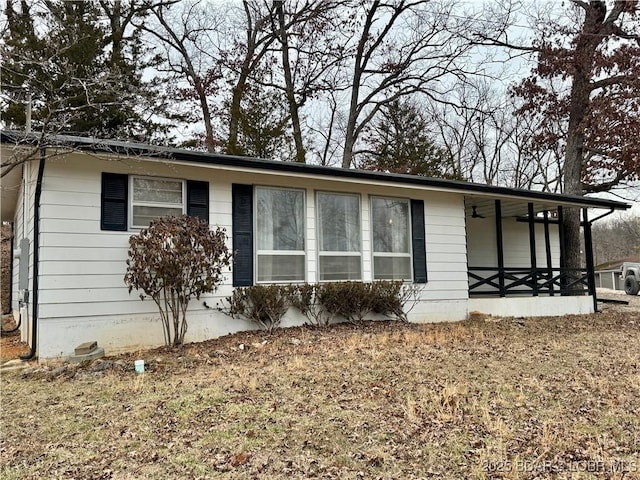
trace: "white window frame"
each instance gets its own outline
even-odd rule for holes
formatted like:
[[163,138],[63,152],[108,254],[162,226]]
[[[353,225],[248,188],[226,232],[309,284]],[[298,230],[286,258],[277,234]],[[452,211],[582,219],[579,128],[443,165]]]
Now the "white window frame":
[[[411,200],[403,197],[398,197],[378,195],[369,195],[369,203],[371,242],[371,271],[373,281],[396,281],[413,282],[413,254],[412,250],[413,244],[413,240],[411,214]],[[376,252],[374,242],[374,230],[375,232],[373,199],[378,199],[398,201],[402,201],[407,204],[408,214],[407,222],[408,238],[408,253],[404,252]],[[396,279],[377,279],[375,269],[375,257],[382,258],[409,258],[409,265],[408,278]]]
[[[363,257],[363,241],[362,208],[362,196],[356,193],[333,191],[315,191],[315,198],[316,226],[317,256],[317,278],[319,283],[358,281],[363,281],[364,274]],[[359,251],[355,252],[347,251],[323,251],[321,248],[322,242],[321,238],[322,232],[320,218],[320,206],[319,204],[321,195],[329,195],[350,196],[358,198],[358,210],[360,223],[359,227],[360,239]],[[360,274],[358,279],[330,279],[326,280],[320,279],[322,275],[320,258],[324,256],[329,257],[360,257]]]
[[[134,206],[143,206],[171,208],[182,208],[182,214],[185,214],[187,209],[186,194],[186,181],[182,179],[152,176],[130,175],[129,178],[129,203],[128,207],[129,217],[129,228],[133,230],[138,230],[149,227],[146,225],[136,225],[132,222],[134,217],[133,212]],[[167,181],[178,182],[182,183],[182,203],[155,202],[134,201],[134,178],[142,179],[163,180]]]
[[[305,283],[308,276],[307,253],[306,205],[306,190],[302,188],[296,188],[272,186],[254,186],[253,201],[253,224],[254,260],[254,271],[253,273],[256,284],[292,284]],[[258,217],[257,213],[258,193],[259,190],[280,190],[302,192],[303,202],[303,214],[302,218],[303,224],[302,228],[304,250],[258,250]],[[291,280],[258,280],[259,262],[259,255],[284,256],[292,256],[297,255],[303,257],[304,272],[302,280],[289,279]]]

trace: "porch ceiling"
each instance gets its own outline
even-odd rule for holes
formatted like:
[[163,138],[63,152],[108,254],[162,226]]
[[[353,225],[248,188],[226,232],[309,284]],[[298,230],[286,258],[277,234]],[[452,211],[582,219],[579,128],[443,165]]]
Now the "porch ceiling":
[[[465,195],[465,216],[470,217],[473,215],[473,206],[478,216],[487,217],[495,217],[495,200],[501,200],[502,218],[517,217],[526,217],[528,214],[528,206],[529,200],[525,199],[520,199],[493,197],[482,195]],[[546,211],[555,211],[559,205],[565,207],[581,207],[583,206],[561,202],[554,202],[538,200],[530,200],[533,204],[535,213]]]
[[15,212],[22,175],[22,168],[17,167],[13,169],[0,180],[0,189],[1,195],[0,199],[1,207],[1,221],[13,221],[14,219]]

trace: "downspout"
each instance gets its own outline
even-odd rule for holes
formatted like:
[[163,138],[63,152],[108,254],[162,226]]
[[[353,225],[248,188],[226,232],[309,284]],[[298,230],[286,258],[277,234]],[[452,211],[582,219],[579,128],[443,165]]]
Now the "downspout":
[[611,214],[615,211],[613,208],[609,208],[611,209],[607,212],[589,221],[590,224],[592,224],[596,221],[605,217]]
[[21,360],[29,360],[35,358],[37,351],[37,329],[39,306],[38,302],[39,290],[39,240],[40,204],[42,189],[42,185],[46,156],[46,148],[41,146],[40,153],[40,158],[37,177],[36,187],[34,195],[34,221],[33,260],[33,282],[31,295],[32,301],[31,347],[29,353],[20,357]]

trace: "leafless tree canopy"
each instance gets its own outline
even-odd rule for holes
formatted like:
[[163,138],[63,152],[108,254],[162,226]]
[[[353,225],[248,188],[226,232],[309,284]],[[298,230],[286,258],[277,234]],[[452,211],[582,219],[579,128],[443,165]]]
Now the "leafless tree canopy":
[[[116,109],[135,99],[122,98],[126,77],[120,63],[140,66],[138,77],[159,79],[155,109],[129,103],[130,111],[144,112],[166,130],[114,132],[104,130],[102,136],[162,141],[192,148],[351,168],[359,165],[377,142],[370,134],[395,102],[408,99],[418,110],[433,146],[445,152],[436,171],[459,178],[490,184],[572,193],[606,190],[637,181],[639,144],[630,140],[640,136],[638,81],[640,77],[637,1],[573,0],[566,6],[529,1],[502,0],[482,6],[439,0],[240,0],[232,3],[203,0],[121,0],[89,2],[84,8],[99,27],[96,53],[104,62],[83,76],[75,63],[62,61],[67,51],[53,42],[46,55],[25,54],[2,71],[15,67],[13,97],[2,97],[16,111],[25,110],[25,79],[34,93],[32,127],[38,135],[69,133],[77,119],[87,118],[91,109]],[[47,32],[60,32],[68,38],[81,38],[71,7],[60,10],[63,2],[7,1],[7,24],[41,33],[27,36],[5,28],[3,49],[23,47],[24,38],[35,43],[27,52],[38,52]],[[3,158],[2,173],[39,156],[38,144],[14,157]],[[83,101],[76,105],[60,92],[82,93]],[[52,24],[42,12],[66,11]],[[525,80],[517,69],[528,62],[533,68]]]

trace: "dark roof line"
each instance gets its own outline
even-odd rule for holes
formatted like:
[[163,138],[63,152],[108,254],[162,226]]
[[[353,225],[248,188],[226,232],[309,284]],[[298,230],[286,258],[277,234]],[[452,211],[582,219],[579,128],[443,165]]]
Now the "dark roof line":
[[[462,181],[402,174],[389,173],[278,161],[249,157],[200,152],[133,142],[66,135],[46,136],[46,146],[69,146],[76,149],[123,154],[145,155],[145,156],[206,164],[293,173],[308,174],[337,178],[348,178],[364,180],[372,180],[389,183],[401,183],[442,189],[460,192],[509,196],[544,201],[565,203],[603,208],[624,209],[630,208],[629,204],[611,200],[573,195],[552,193],[487,185]],[[4,129],[1,133],[2,142],[15,144],[37,141],[38,135]]]

